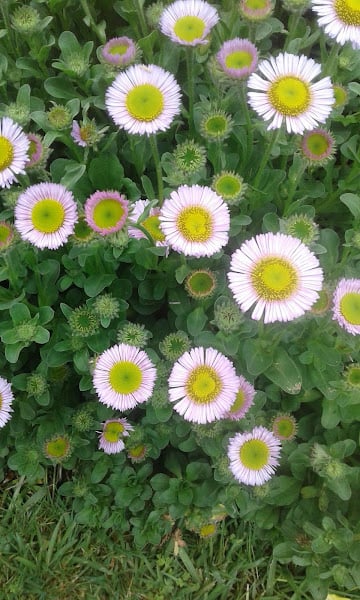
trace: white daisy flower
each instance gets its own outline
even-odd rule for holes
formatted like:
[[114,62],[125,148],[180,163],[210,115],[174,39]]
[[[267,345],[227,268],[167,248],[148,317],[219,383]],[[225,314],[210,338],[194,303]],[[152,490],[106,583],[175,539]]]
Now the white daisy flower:
[[318,260],[312,252],[297,238],[283,234],[266,233],[257,236],[245,242],[241,246],[232,256],[228,277],[230,287],[238,304],[244,312],[255,304],[252,314],[252,319],[259,320],[264,313],[264,322],[289,321],[303,315],[318,299],[318,293],[322,288],[323,273]]
[[198,347],[184,353],[174,365],[169,377],[169,400],[174,403],[174,409],[187,420],[196,423],[205,423],[214,421],[223,417],[230,408],[234,401],[239,387],[239,379],[236,374],[234,366],[229,359],[213,348]]
[[117,410],[124,411],[133,408],[149,399],[152,394],[156,377],[156,369],[155,367],[145,352],[136,347],[125,344],[120,344],[112,347],[103,352],[96,361],[93,376],[93,384],[101,402]]
[[175,43],[187,46],[195,46],[200,44],[204,44],[207,42],[206,38],[219,19],[216,9],[206,2],[202,0],[178,0],[166,7],[161,16],[160,21],[160,30]]
[[359,0],[312,0],[312,8],[317,13],[319,26],[324,28],[325,33],[335,40],[338,44],[343,45],[349,42],[353,45],[354,49],[360,49],[360,4]]
[[120,452],[126,447],[122,438],[129,436],[129,432],[133,431],[134,428],[130,425],[126,419],[112,419],[106,420],[103,424],[103,428],[101,432],[99,432],[99,449],[103,450],[107,454],[115,454]]
[[56,249],[63,245],[74,231],[74,227],[77,220],[77,207],[72,194],[62,184],[46,183],[40,183],[28,187],[19,197],[15,209],[15,226],[22,238],[40,249]]
[[281,446],[280,442],[272,433],[262,426],[257,426],[251,432],[243,433],[237,433],[234,437],[230,438],[228,448],[228,455],[230,462],[230,469],[234,476],[239,482],[247,485],[256,486],[262,485],[274,475],[275,469],[279,464]]
[[4,378],[0,377],[0,428],[4,427],[5,424],[9,421],[11,417],[11,413],[13,410],[11,406],[14,399],[13,394],[11,390],[11,385]]
[[329,77],[322,78],[316,84],[311,81],[320,74],[321,68],[313,59],[309,59],[303,55],[299,56],[281,52],[276,58],[272,57],[259,63],[258,69],[264,78],[256,73],[251,74],[248,81],[249,90],[257,90],[248,92],[249,105],[266,121],[270,121],[268,129],[278,129],[285,123],[286,131],[301,134],[306,130],[310,130],[326,120],[332,110],[334,102],[333,88]]
[[30,141],[19,125],[7,116],[0,119],[0,188],[9,187],[12,183],[17,181],[16,175],[25,173],[25,166],[28,161],[28,150],[30,145]]
[[108,111],[116,125],[124,129],[131,134],[150,135],[160,131],[164,131],[169,128],[174,118],[180,111],[180,88],[173,75],[156,65],[132,65],[125,71],[119,74],[106,92],[105,103]]
[[188,186],[184,184],[170,194],[170,198],[165,200],[160,211],[161,228],[165,236],[167,244],[177,251],[186,255],[195,257],[212,256],[227,244],[230,225],[229,209],[221,197],[208,187],[196,185]]
[[353,335],[360,335],[360,279],[344,279],[344,278],[339,281],[334,293],[333,300],[333,319],[337,321],[341,327]]

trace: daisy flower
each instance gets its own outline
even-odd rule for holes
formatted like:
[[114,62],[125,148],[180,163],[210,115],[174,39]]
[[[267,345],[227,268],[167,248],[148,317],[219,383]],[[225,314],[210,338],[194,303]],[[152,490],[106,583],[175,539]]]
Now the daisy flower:
[[196,185],[190,186],[184,185],[171,193],[169,198],[163,204],[160,213],[161,228],[165,236],[167,244],[177,251],[186,255],[198,257],[206,256],[210,257],[227,244],[230,225],[229,209],[220,196],[208,187]]
[[133,408],[149,399],[152,394],[156,377],[156,369],[153,364],[144,351],[132,346],[125,344],[120,344],[112,347],[103,352],[96,361],[93,376],[93,384],[101,402],[117,410],[124,411]]
[[207,42],[206,38],[219,19],[216,9],[206,2],[202,0],[178,0],[166,7],[160,18],[160,29],[163,34],[170,38],[173,42],[187,46],[196,46]]
[[249,409],[252,405],[256,392],[254,388],[243,376],[239,376],[238,390],[236,396],[235,400],[230,409],[224,416],[224,418],[235,420],[239,420],[243,418]]
[[124,68],[134,61],[137,53],[137,48],[133,40],[125,36],[110,39],[104,46],[101,51],[101,56],[106,63]]
[[339,281],[334,293],[333,300],[333,319],[337,321],[340,326],[353,335],[360,335],[360,279],[346,279],[344,278]]
[[57,249],[65,243],[74,230],[74,226],[77,220],[77,208],[72,193],[61,184],[47,183],[40,183],[28,187],[19,197],[15,209],[15,226],[22,238],[39,248]]
[[49,154],[49,149],[43,143],[43,139],[39,136],[32,133],[28,133],[27,137],[29,141],[28,158],[27,162],[25,164],[26,169],[34,168],[43,166]]
[[225,74],[234,79],[243,79],[247,77],[256,70],[258,59],[258,55],[256,47],[249,40],[245,39],[235,38],[224,43],[216,55],[217,61]]
[[270,16],[274,9],[274,4],[273,0],[240,0],[239,8],[241,16],[250,21],[255,22],[263,20]]
[[180,89],[173,75],[156,65],[134,65],[118,75],[112,84],[107,90],[105,98],[106,107],[115,124],[124,129],[131,134],[149,135],[169,128],[175,115],[180,112]]
[[312,7],[318,16],[318,23],[320,27],[324,27],[325,32],[339,44],[343,45],[350,41],[355,50],[360,48],[360,5],[358,0],[312,0]]
[[7,117],[0,118],[0,188],[9,187],[12,183],[17,181],[16,175],[25,173],[24,168],[28,160],[27,152],[29,148],[30,142],[26,135],[19,126],[11,119]]
[[304,314],[316,301],[322,286],[323,273],[318,260],[312,252],[297,238],[280,233],[266,233],[257,236],[245,242],[241,246],[232,256],[228,277],[230,287],[236,300],[244,312],[255,304],[252,314],[253,319],[260,320],[264,313],[264,323],[292,320]]
[[11,390],[11,385],[4,378],[0,377],[0,429],[10,420],[12,410],[11,405],[14,399],[13,394]]
[[101,432],[99,432],[99,449],[103,450],[107,454],[115,454],[121,452],[125,447],[123,440],[124,437],[129,436],[129,432],[133,431],[134,428],[130,425],[126,419],[112,419],[106,420],[103,424],[103,428]]
[[229,359],[213,348],[197,347],[183,354],[174,365],[169,377],[169,400],[174,403],[174,409],[188,421],[204,424],[222,418],[231,407],[235,400],[237,391],[239,387],[239,381],[233,365]]
[[[155,242],[157,246],[161,245],[165,245],[165,237],[160,228],[160,221],[159,216],[160,212],[160,208],[151,208],[146,218],[141,221],[140,225],[148,232]],[[132,207],[131,218],[130,222],[137,223],[144,213],[150,202],[149,200],[137,200]],[[145,234],[138,228],[129,225],[128,232],[129,237],[140,239],[145,237]]]
[[313,59],[309,59],[303,55],[299,56],[287,53],[280,53],[276,58],[272,57],[259,63],[258,69],[264,78],[256,73],[252,74],[248,81],[249,90],[255,90],[248,93],[249,105],[266,121],[271,121],[267,129],[278,129],[285,122],[287,132],[301,134],[305,130],[313,129],[319,123],[324,122],[331,112],[334,101],[334,96],[330,78],[326,77],[315,83],[310,82],[320,74],[321,68]]
[[114,233],[118,231],[123,227],[128,215],[128,202],[124,196],[115,191],[97,191],[86,200],[84,208],[86,223],[95,231],[103,235]]
[[241,483],[248,485],[257,486],[262,485],[274,475],[275,469],[279,464],[281,446],[280,442],[272,433],[262,426],[257,426],[251,432],[241,433],[237,433],[234,437],[230,438],[228,448],[228,455],[230,462],[230,469],[236,479]]

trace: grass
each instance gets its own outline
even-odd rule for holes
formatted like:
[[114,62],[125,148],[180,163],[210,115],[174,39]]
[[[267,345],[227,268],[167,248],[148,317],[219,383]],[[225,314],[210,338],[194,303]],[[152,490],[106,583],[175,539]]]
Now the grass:
[[252,525],[232,520],[222,522],[215,537],[203,540],[186,532],[182,535],[178,529],[158,547],[146,548],[144,552],[134,548],[130,541],[112,530],[90,529],[76,523],[69,509],[60,498],[53,499],[45,485],[27,489],[24,479],[6,484],[1,491],[0,556],[0,600],[67,600],[71,598],[91,600],[167,600],[172,597],[179,600],[311,600],[301,589],[301,578],[296,579],[286,568],[271,561],[271,551],[266,549],[261,541],[255,539]]

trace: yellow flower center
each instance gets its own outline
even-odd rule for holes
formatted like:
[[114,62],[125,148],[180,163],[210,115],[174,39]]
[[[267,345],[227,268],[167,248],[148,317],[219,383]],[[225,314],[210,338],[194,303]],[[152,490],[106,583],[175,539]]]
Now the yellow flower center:
[[108,53],[112,55],[124,55],[128,49],[128,45],[119,43],[120,44],[115,44],[111,46],[112,47],[108,49]]
[[202,366],[196,367],[191,371],[186,383],[186,392],[191,401],[197,404],[208,404],[215,400],[218,396],[222,389],[222,381],[214,368],[203,365]]
[[344,294],[340,301],[340,311],[342,315],[350,324],[355,325],[360,325],[360,293],[354,292],[351,292]]
[[269,449],[267,445],[263,440],[254,439],[245,442],[241,447],[239,454],[240,460],[245,467],[252,470],[260,470],[268,464],[270,454]]
[[335,0],[334,9],[337,15],[342,22],[347,25],[354,26],[360,26],[360,5],[359,0]]
[[239,178],[234,175],[227,174],[222,176],[216,181],[215,190],[217,193],[225,199],[231,199],[237,196],[241,191],[242,184]]
[[92,125],[84,125],[80,127],[79,134],[82,141],[87,142],[91,141],[92,136],[94,132],[94,129]]
[[129,113],[133,118],[142,121],[148,122],[152,121],[161,115],[164,107],[164,98],[162,93],[155,85],[147,84],[141,84],[129,91],[126,98],[126,106]]
[[138,390],[142,382],[142,371],[137,365],[129,361],[121,361],[112,366],[109,373],[109,382],[114,391],[120,394],[131,394]]
[[313,155],[317,156],[321,156],[329,150],[330,143],[326,136],[320,133],[314,133],[307,136],[306,141],[306,145],[308,149]]
[[260,10],[264,9],[268,7],[268,0],[244,0],[244,7],[248,8],[252,10]]
[[68,453],[70,446],[69,440],[64,437],[59,437],[54,439],[47,442],[46,445],[46,452],[49,458],[58,459],[65,458]]
[[269,100],[273,107],[280,113],[287,116],[295,117],[305,112],[308,108],[310,104],[311,96],[309,85],[297,77],[291,76],[285,76],[279,78],[271,84],[268,93]]
[[105,425],[103,432],[103,435],[106,441],[112,443],[116,443],[121,438],[125,428],[123,424],[119,422],[113,421],[111,421]]
[[202,39],[204,33],[205,27],[205,22],[200,18],[196,16],[185,16],[178,19],[174,26],[174,32],[177,37],[183,42],[190,43],[198,39]]
[[108,229],[116,226],[123,217],[125,212],[122,203],[115,199],[111,198],[106,198],[99,201],[95,206],[93,210],[93,219],[96,225],[100,228],[104,229]]
[[64,222],[65,216],[65,211],[63,205],[57,200],[49,198],[45,198],[45,199],[38,201],[34,206],[31,213],[31,220],[35,229],[43,233],[52,233],[58,231]]
[[230,413],[235,413],[239,411],[243,406],[245,401],[245,395],[244,391],[240,389],[237,394],[236,398],[230,409]]
[[153,239],[153,240],[161,242],[165,241],[165,237],[160,228],[160,221],[158,215],[153,215],[146,218],[141,224],[149,233]]
[[210,537],[216,533],[217,527],[215,523],[209,523],[204,525],[200,528],[199,533],[200,537],[205,538]]
[[225,59],[225,64],[227,68],[240,69],[251,66],[253,58],[250,52],[244,50],[240,50],[228,54]]
[[13,159],[14,155],[14,151],[13,144],[5,137],[0,135],[0,172],[11,166]]
[[195,242],[202,243],[208,241],[212,234],[213,228],[213,220],[212,216],[205,208],[198,206],[192,206],[182,210],[177,219],[177,226],[180,232],[185,239],[190,242]]
[[11,228],[7,225],[4,223],[0,223],[0,249],[2,245],[3,246],[7,245],[10,240],[12,236]]
[[252,284],[258,296],[267,301],[277,301],[284,300],[290,297],[296,289],[298,284],[298,275],[296,270],[291,263],[284,259],[275,257],[269,257],[260,260],[254,267],[251,274],[251,278]]

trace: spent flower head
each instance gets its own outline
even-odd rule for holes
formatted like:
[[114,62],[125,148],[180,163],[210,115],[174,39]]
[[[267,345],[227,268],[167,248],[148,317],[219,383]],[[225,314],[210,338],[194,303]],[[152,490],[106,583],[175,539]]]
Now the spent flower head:
[[288,218],[280,220],[280,230],[284,233],[300,239],[304,244],[309,245],[316,241],[319,236],[319,227],[307,214],[294,214]]
[[168,334],[159,344],[159,349],[165,358],[170,361],[174,361],[178,359],[181,355],[188,351],[191,347],[191,343],[190,339],[186,333],[182,331],[178,331],[173,333]]
[[71,329],[72,335],[82,338],[88,337],[93,335],[98,332],[100,324],[99,318],[95,311],[85,305],[83,305],[74,309],[68,318],[68,322]]
[[93,310],[100,318],[107,319],[111,320],[119,316],[120,309],[120,305],[118,299],[113,297],[111,294],[102,294],[97,297],[93,305]]
[[28,377],[26,384],[26,390],[29,396],[38,397],[45,393],[48,389],[48,385],[47,381],[45,377],[39,373],[34,373]]
[[184,143],[178,144],[173,152],[174,165],[176,169],[180,171],[186,175],[193,174],[200,171],[206,165],[206,151],[205,147],[197,143],[193,140],[186,140]]
[[233,127],[233,120],[231,116],[221,109],[216,109],[214,110],[210,110],[205,113],[200,121],[200,133],[208,142],[219,142],[225,140],[232,133]]
[[240,12],[241,16],[251,22],[255,22],[263,20],[268,18],[273,12],[275,4],[273,0],[240,0],[239,7]]
[[139,348],[143,348],[147,345],[149,340],[152,336],[151,332],[146,329],[144,324],[128,322],[126,322],[117,333],[117,339],[119,343],[126,344]]
[[344,378],[347,388],[352,391],[356,390],[360,390],[360,363],[353,363],[348,366],[344,373]]
[[72,447],[70,438],[66,433],[56,434],[44,442],[43,451],[46,457],[54,463],[62,463],[66,461],[71,455],[72,451]]
[[217,278],[215,274],[208,269],[198,269],[190,272],[187,276],[185,280],[185,288],[189,296],[197,300],[201,300],[206,299],[212,296],[216,288],[217,284]]
[[272,431],[275,436],[280,440],[285,441],[289,441],[295,438],[297,431],[297,424],[296,420],[292,415],[288,414],[281,414],[274,418],[272,425]]
[[313,130],[306,132],[302,137],[300,141],[300,151],[308,166],[313,168],[319,166],[323,166],[327,164],[327,162],[333,158],[335,151],[335,141],[332,135],[326,130],[322,128],[317,128]]
[[61,105],[55,104],[46,112],[48,122],[51,127],[57,130],[62,130],[66,129],[70,127],[73,119],[70,111],[68,107]]
[[12,225],[4,221],[0,221],[0,252],[7,250],[12,243],[14,239],[14,230]]

